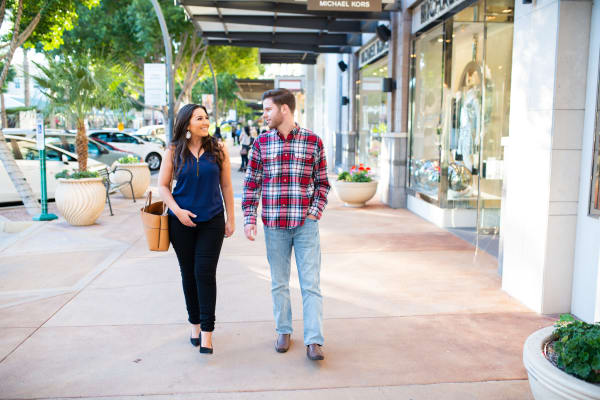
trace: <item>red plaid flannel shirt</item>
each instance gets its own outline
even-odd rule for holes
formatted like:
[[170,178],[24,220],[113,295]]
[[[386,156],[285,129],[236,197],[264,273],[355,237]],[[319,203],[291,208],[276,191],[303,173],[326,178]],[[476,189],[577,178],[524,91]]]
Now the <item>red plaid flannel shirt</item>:
[[245,225],[256,224],[257,210],[262,191],[262,218],[264,225],[270,228],[291,229],[303,225],[308,213],[320,219],[327,202],[327,196],[330,189],[327,174],[327,166],[323,144],[320,138],[310,131],[296,126],[286,139],[275,129],[259,135],[254,142],[250,156],[245,180],[242,204]]

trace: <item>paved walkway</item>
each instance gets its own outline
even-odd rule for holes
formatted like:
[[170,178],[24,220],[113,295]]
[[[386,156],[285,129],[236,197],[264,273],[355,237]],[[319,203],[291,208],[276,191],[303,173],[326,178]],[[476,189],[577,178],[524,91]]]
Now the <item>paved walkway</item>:
[[[233,238],[225,240],[218,271],[217,323],[214,338],[215,355],[200,355],[191,345],[178,267],[174,253],[147,252],[138,213],[142,204],[114,196],[115,217],[105,212],[93,227],[71,227],[62,220],[36,226],[0,243],[0,399],[62,398],[135,399],[145,396],[154,399],[463,399],[531,399],[521,356],[523,342],[530,333],[553,322],[530,311],[502,291],[494,258],[405,210],[392,210],[376,202],[363,209],[344,208],[332,191],[330,203],[320,224],[323,255],[322,279],[326,360],[320,363],[307,361],[301,341],[301,299],[296,273],[291,278],[295,333],[289,353],[275,353],[268,271],[262,229],[255,244],[244,239],[238,196],[236,203],[237,230]],[[237,195],[241,187],[242,174],[233,172]]]

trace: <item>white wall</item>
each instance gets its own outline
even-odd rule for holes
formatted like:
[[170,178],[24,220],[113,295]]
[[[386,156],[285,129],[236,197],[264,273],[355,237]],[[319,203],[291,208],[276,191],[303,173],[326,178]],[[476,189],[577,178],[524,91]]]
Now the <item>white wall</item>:
[[580,179],[579,202],[577,212],[576,245],[575,250],[572,301],[572,313],[578,317],[588,322],[600,322],[600,219],[588,217],[588,212],[590,193],[590,178],[595,125],[600,49],[600,1],[596,0],[593,4],[588,66],[587,71],[587,83],[582,145],[582,154],[580,168]]
[[335,134],[337,130],[339,114],[341,111],[341,100],[339,96],[340,81],[339,76],[340,71],[337,64],[341,59],[341,55],[335,54],[321,54],[318,58],[315,68],[316,72],[315,93],[314,99],[307,98],[307,101],[314,101],[315,105],[315,115],[313,131],[322,138],[326,150],[326,154],[329,170],[333,171],[335,159]]
[[503,288],[533,310],[543,313],[570,312],[575,241],[576,213],[579,196],[579,179],[581,159],[581,143],[589,45],[589,32],[591,1],[539,0],[532,4],[515,3],[514,38],[511,95],[510,135],[505,151],[505,192],[502,204],[501,232],[503,241]]

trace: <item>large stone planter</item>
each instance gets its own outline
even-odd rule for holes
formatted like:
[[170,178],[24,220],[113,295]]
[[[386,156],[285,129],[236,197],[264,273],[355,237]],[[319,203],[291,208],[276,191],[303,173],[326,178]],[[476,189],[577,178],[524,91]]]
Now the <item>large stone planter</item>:
[[[127,181],[130,177],[128,172],[120,171],[118,169],[131,171],[132,175],[132,180],[133,192],[136,199],[142,198],[149,186],[151,181],[151,177],[150,170],[147,163],[143,162],[144,163],[126,164],[115,163],[114,165],[118,168],[113,174],[113,181],[118,182]],[[131,188],[127,184],[119,188],[122,195],[127,198],[132,198]]]
[[585,400],[600,399],[600,385],[589,383],[579,379],[564,372],[547,360],[544,354],[544,348],[545,344],[553,339],[553,327],[548,327],[539,330],[530,335],[525,343],[523,353],[523,362],[528,373],[531,390],[536,400],[555,400],[570,399]]
[[367,201],[371,199],[375,195],[377,188],[377,181],[365,182],[355,182],[335,181],[333,185],[339,199],[344,202],[346,207],[363,207]]
[[67,179],[59,178],[55,193],[55,197],[56,205],[60,213],[69,224],[79,226],[92,225],[101,214],[105,206],[106,194],[106,189],[101,178]]

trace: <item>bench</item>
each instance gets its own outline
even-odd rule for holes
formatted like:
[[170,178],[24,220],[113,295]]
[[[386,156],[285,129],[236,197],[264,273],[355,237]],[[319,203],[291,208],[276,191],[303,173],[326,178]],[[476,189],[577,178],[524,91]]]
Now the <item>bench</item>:
[[[114,169],[110,170],[107,168],[100,169],[98,172],[103,179],[103,182],[106,188],[106,201],[108,202],[110,210],[110,215],[114,216],[111,203],[109,193],[124,186],[128,185],[130,186],[133,198],[133,202],[136,202],[135,196],[133,190],[132,182],[133,176],[132,172],[126,169],[122,168],[115,167]],[[111,178],[111,174],[117,171],[126,171],[129,175],[129,179],[126,179],[121,182],[114,182]]]

